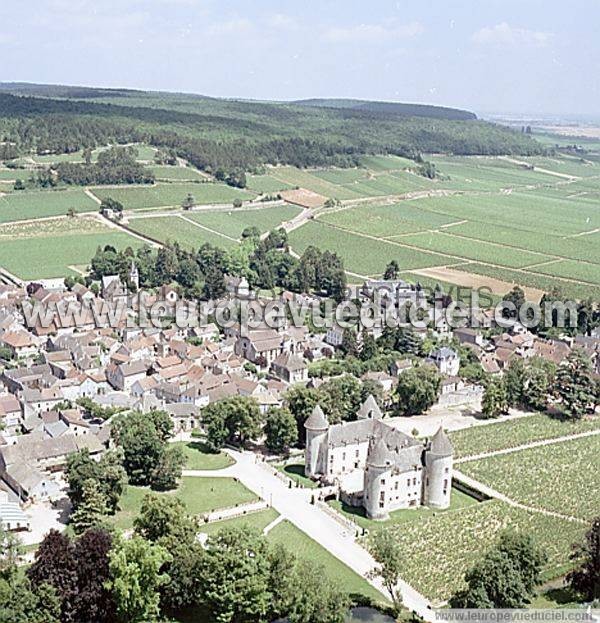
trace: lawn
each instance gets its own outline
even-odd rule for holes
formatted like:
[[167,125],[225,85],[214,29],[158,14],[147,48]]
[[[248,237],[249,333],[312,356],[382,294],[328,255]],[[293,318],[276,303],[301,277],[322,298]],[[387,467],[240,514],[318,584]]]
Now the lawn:
[[206,242],[219,247],[228,248],[236,244],[235,242],[226,237],[197,226],[181,217],[174,215],[173,216],[147,217],[137,217],[129,219],[128,226],[133,230],[163,243],[170,242],[175,242],[191,250],[196,250]]
[[285,465],[277,465],[275,466],[277,470],[302,486],[309,488],[318,488],[318,483],[305,476],[305,467],[304,463],[289,463]]
[[[173,492],[156,493],[156,495],[174,495],[184,502],[188,513],[192,515],[199,515],[219,509],[232,507],[238,505],[258,501],[257,497],[243,485],[233,478],[217,477],[187,477],[183,476],[178,489]],[[138,513],[144,498],[147,494],[152,493],[148,487],[127,486],[120,500],[120,509],[114,517],[114,525],[120,529],[130,529],[133,525],[133,521]]]
[[530,506],[555,512],[589,521],[600,513],[600,435],[571,440],[550,445],[537,447],[460,464],[460,471],[490,486],[517,501]]
[[300,208],[289,205],[274,206],[248,210],[238,209],[227,210],[190,212],[186,217],[208,228],[219,232],[236,239],[240,237],[243,230],[249,227],[257,227],[261,233],[275,229],[284,222],[290,220],[301,212]]
[[188,442],[177,442],[174,444],[182,449],[186,458],[185,469],[190,470],[220,470],[236,463],[226,452],[213,452],[201,441],[190,441]]
[[546,551],[548,558],[544,571],[548,577],[554,577],[561,572],[568,561],[571,544],[581,538],[584,528],[578,524],[536,513],[532,513],[515,508],[497,500],[493,500],[450,512],[434,513],[420,521],[411,521],[384,528],[392,531],[403,552],[403,578],[430,599],[443,601],[447,599],[457,590],[463,588],[463,574],[494,544],[502,530],[511,529],[531,534],[535,542]]
[[424,518],[442,513],[446,513],[478,504],[477,500],[466,494],[453,488],[451,494],[451,503],[450,508],[442,511],[423,507],[408,509],[400,509],[390,513],[390,518],[384,522],[368,519],[365,514],[364,508],[347,506],[343,502],[335,500],[330,502],[330,505],[342,513],[361,527],[370,530],[375,530],[384,526],[391,526],[404,523],[423,520]]
[[56,216],[64,216],[71,209],[78,213],[96,211],[98,210],[98,204],[81,189],[57,190],[26,192],[17,192],[0,197],[0,223],[22,220]]
[[200,531],[210,535],[215,533],[224,528],[229,528],[248,527],[256,530],[262,533],[265,528],[276,519],[279,515],[277,511],[271,508],[260,511],[252,512],[246,515],[240,517],[208,523],[204,523],[200,525]]
[[383,595],[373,587],[363,578],[336,558],[318,543],[286,520],[278,524],[268,533],[267,538],[270,542],[282,544],[293,553],[306,559],[311,562],[322,565],[330,579],[337,582],[340,587],[350,593],[361,594],[381,602],[385,601]]
[[109,244],[118,249],[137,248],[144,243],[125,233],[116,231],[89,217],[83,218],[46,220],[42,229],[37,222],[0,225],[0,265],[10,272],[23,279],[52,278],[78,274],[68,266],[87,266],[99,246]]
[[484,424],[449,433],[450,438],[454,446],[455,458],[467,457],[487,452],[517,447],[532,442],[555,438],[600,429],[600,418],[588,419],[574,421],[570,420],[564,420],[544,414],[536,415],[518,418],[507,421],[489,424]]
[[101,199],[110,197],[122,203],[125,209],[138,209],[158,207],[180,206],[188,194],[192,195],[197,204],[217,204],[232,203],[234,199],[251,200],[255,195],[248,191],[231,187],[225,184],[209,182],[193,183],[158,183],[153,185],[141,186],[97,187],[92,189],[93,193]]

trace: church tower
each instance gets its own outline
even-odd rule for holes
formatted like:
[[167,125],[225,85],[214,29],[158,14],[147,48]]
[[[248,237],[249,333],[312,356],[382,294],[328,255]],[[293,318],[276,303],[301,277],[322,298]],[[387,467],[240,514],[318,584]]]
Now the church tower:
[[129,274],[129,282],[133,285],[135,286],[136,291],[139,290],[139,273],[137,267],[132,259]]

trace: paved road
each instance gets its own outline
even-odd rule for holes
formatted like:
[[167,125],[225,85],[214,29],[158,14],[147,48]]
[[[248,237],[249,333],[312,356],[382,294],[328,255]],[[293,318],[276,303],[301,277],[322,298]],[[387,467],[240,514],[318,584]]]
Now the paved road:
[[[349,529],[311,502],[311,497],[315,494],[315,490],[300,488],[289,488],[286,483],[273,474],[270,467],[251,453],[226,450],[236,460],[236,464],[223,470],[213,471],[185,471],[183,475],[200,476],[236,477],[249,489],[265,500],[286,519],[320,544],[338,559],[364,578],[376,565],[371,555],[355,541],[355,535]],[[399,585],[404,605],[429,621],[434,621],[434,612],[429,608],[430,603],[424,596],[402,581]],[[378,579],[367,580],[387,598],[387,593]]]

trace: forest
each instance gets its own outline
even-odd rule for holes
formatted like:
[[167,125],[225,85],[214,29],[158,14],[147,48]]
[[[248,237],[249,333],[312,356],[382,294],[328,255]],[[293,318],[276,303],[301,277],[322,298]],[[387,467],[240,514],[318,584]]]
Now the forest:
[[269,103],[218,99],[191,95],[103,89],[33,86],[0,84],[0,158],[7,159],[30,153],[69,153],[102,145],[146,142],[163,149],[170,149],[199,168],[211,173],[221,172],[224,176],[241,171],[257,172],[266,164],[283,164],[301,167],[316,166],[355,166],[363,154],[393,154],[417,159],[421,153],[537,155],[544,152],[544,148],[530,137],[500,126],[478,120],[471,113],[439,107],[378,103],[361,103],[332,100],[330,106],[325,103]]

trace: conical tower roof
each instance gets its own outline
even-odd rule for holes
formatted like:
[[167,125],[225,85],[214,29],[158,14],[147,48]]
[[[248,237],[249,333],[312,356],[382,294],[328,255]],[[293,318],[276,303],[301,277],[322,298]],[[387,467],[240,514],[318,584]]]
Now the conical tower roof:
[[369,450],[367,462],[374,467],[386,467],[390,457],[389,451],[382,437],[378,436],[372,440]]
[[448,437],[441,426],[440,427],[431,440],[430,447],[430,451],[435,454],[441,456],[449,456],[453,455],[453,447]]
[[309,430],[318,431],[326,431],[329,427],[329,423],[322,410],[318,403],[314,408],[311,414],[306,421],[304,427]]
[[382,419],[383,415],[375,399],[371,393],[361,406],[357,414],[358,418],[367,419]]

